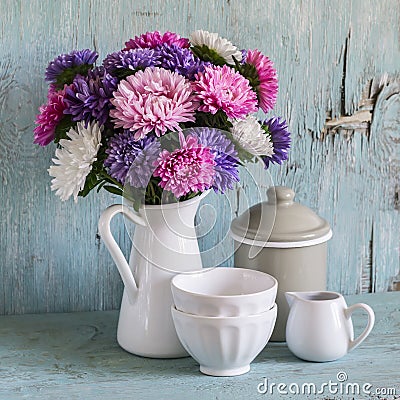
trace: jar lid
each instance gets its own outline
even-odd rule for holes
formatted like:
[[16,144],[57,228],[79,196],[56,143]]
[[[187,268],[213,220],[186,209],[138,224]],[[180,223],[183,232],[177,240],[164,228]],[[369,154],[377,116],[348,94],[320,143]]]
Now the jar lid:
[[293,201],[295,193],[292,189],[281,186],[275,186],[268,189],[267,194],[268,200],[257,204],[251,207],[238,217],[233,220],[231,224],[230,235],[238,242],[264,247],[286,248],[310,246],[325,242],[331,238],[332,232],[328,222],[319,216],[309,208]]

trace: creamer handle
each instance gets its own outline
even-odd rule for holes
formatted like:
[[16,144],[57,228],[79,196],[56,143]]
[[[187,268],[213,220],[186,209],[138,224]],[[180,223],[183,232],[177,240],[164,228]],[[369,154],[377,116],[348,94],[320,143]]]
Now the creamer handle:
[[371,307],[366,304],[362,303],[357,303],[345,309],[345,314],[347,319],[350,319],[353,312],[357,309],[363,309],[367,312],[368,316],[368,322],[366,327],[362,333],[354,341],[350,341],[348,351],[352,350],[362,343],[370,333],[374,325],[375,320],[375,316],[374,312]]

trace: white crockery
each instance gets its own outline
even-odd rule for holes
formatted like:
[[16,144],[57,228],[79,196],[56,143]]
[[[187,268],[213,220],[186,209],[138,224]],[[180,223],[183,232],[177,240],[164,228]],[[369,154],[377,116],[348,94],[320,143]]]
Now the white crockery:
[[244,374],[250,370],[250,364],[266,345],[272,333],[277,315],[277,308],[276,303],[272,308],[264,313],[237,317],[208,317],[189,314],[179,311],[175,307],[171,308],[173,319],[178,336],[184,348],[200,365],[200,371],[206,375],[219,376],[234,376]]
[[[194,222],[196,212],[201,201],[208,193],[208,191],[189,200],[176,203],[157,205],[145,205],[137,212],[132,208],[125,205],[114,205],[106,209],[102,214],[99,221],[99,233],[117,266],[125,286],[120,309],[117,333],[117,340],[120,346],[127,351],[140,356],[159,358],[169,358],[186,357],[187,355],[176,334],[170,311],[173,301],[170,287],[172,277],[178,273],[191,272],[203,269]],[[113,217],[119,213],[123,214],[126,219],[136,224],[133,239],[129,264],[111,232],[110,223]]]
[[172,279],[171,284],[173,299],[177,310],[192,314],[204,316],[217,317],[221,316],[226,317],[246,316],[253,314],[260,314],[270,309],[274,305],[277,291],[278,284],[275,278],[270,275],[259,271],[242,268],[218,267],[206,269],[198,273],[190,274],[181,274],[177,275]]
[[[286,328],[287,345],[293,354],[302,359],[317,362],[321,362],[337,360],[355,348],[365,340],[373,328],[375,317],[373,310],[367,304],[359,303],[347,307],[346,301],[341,294],[334,292],[317,292],[286,292],[285,295],[290,306],[290,310]],[[351,316],[356,309],[362,309],[368,314],[368,321],[363,332],[355,340]]]

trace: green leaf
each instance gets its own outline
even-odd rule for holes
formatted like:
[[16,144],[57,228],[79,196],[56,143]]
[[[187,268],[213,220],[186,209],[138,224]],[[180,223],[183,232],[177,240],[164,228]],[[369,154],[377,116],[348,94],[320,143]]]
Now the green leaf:
[[86,180],[91,188],[95,187],[98,183],[98,181],[97,177],[95,173],[89,173],[86,179]]
[[272,141],[271,133],[268,126],[264,124],[262,124],[261,127],[264,131],[266,135],[270,137],[271,141]]
[[106,185],[104,185],[103,188],[109,192],[113,194],[115,194],[121,196],[123,195],[123,191],[119,188],[114,186]]
[[167,132],[169,133],[165,134],[158,139],[160,143],[161,148],[167,150],[171,152],[180,147],[179,134],[176,132]]
[[223,130],[228,132],[232,125],[229,121],[227,116],[222,110],[218,110],[216,114],[207,113],[201,112],[196,112],[196,126],[205,126]]
[[260,82],[257,70],[255,66],[247,63],[241,64],[236,61],[235,62],[235,67],[238,72],[247,79],[248,79],[253,90],[257,91],[258,88],[260,84]]
[[191,47],[192,52],[199,58],[204,61],[207,61],[212,63],[215,65],[219,66],[223,66],[228,64],[225,59],[221,56],[214,50],[203,44],[203,45],[199,46],[195,46]]
[[73,81],[77,74],[78,75],[86,76],[89,70],[93,68],[93,64],[81,64],[83,65],[79,65],[68,68],[62,71],[57,77],[57,79],[55,85],[58,90],[63,89],[65,84],[70,85]]
[[142,67],[138,67],[134,69],[132,69],[124,68],[120,69],[115,72],[115,76],[119,78],[120,80],[125,79],[129,76],[132,75],[133,75],[137,72],[145,69]]
[[92,170],[87,176],[85,182],[84,188],[80,191],[78,195],[82,197],[86,197],[92,189],[96,187],[97,185],[101,183],[101,180],[98,180],[97,177],[96,173]]
[[97,193],[99,193],[99,192],[103,186],[107,183],[104,179],[103,181],[98,181],[101,182],[98,187],[97,189]]
[[99,176],[100,175],[102,179],[109,183],[118,187],[122,190],[123,189],[123,185],[120,182],[108,175],[104,169],[104,168],[102,164],[102,168],[99,172]]
[[65,115],[60,121],[57,125],[55,129],[55,138],[54,142],[58,144],[61,139],[65,139],[69,140],[70,139],[67,135],[67,133],[70,129],[76,125],[76,123],[72,121],[71,116],[69,115]]
[[133,207],[136,212],[138,212],[140,208],[141,204],[142,203],[138,200],[136,198],[133,202]]
[[181,196],[179,199],[180,203],[182,201],[185,201],[193,198],[199,195],[201,195],[202,192],[194,192],[190,193],[184,196]]

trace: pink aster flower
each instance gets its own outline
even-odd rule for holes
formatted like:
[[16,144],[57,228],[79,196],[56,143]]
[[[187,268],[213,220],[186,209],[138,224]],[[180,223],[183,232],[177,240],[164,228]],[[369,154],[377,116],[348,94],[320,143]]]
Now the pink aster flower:
[[126,48],[122,50],[136,49],[141,48],[154,48],[161,44],[176,45],[182,48],[190,48],[189,40],[185,38],[181,38],[178,34],[168,31],[162,35],[158,30],[153,32],[147,32],[139,36],[135,36],[135,39],[131,39],[125,43]]
[[210,149],[199,144],[196,136],[188,135],[185,140],[182,132],[179,132],[181,148],[177,149],[170,153],[169,151],[163,150],[158,159],[154,164],[156,168],[153,175],[162,179],[159,185],[164,189],[170,191],[178,198],[191,192],[203,191],[211,187],[212,185],[215,172],[214,167],[215,164],[214,157]]
[[42,105],[39,109],[39,113],[36,118],[35,122],[37,125],[34,130],[34,143],[43,146],[47,145],[55,139],[55,130],[58,124],[64,115],[63,113],[66,106],[64,100],[66,85],[63,90],[56,91],[51,84],[48,94],[48,100],[46,104]]
[[209,112],[214,115],[219,110],[224,111],[229,118],[242,119],[248,114],[257,111],[257,95],[251,87],[249,81],[238,72],[226,65],[222,67],[218,66],[206,67],[204,73],[198,73],[196,82],[193,82],[193,88],[201,102],[198,111]]
[[273,62],[267,57],[257,50],[247,50],[246,63],[249,64],[254,65],[257,71],[259,81],[259,85],[256,89],[259,97],[260,107],[265,113],[274,108],[276,102],[278,90],[278,82],[277,73],[273,66]]
[[116,108],[109,112],[117,128],[122,127],[135,133],[135,141],[143,138],[153,130],[158,137],[169,131],[180,131],[179,123],[195,121],[195,112],[197,105],[189,81],[179,74],[160,68],[149,68],[129,76],[120,82],[111,102]]

